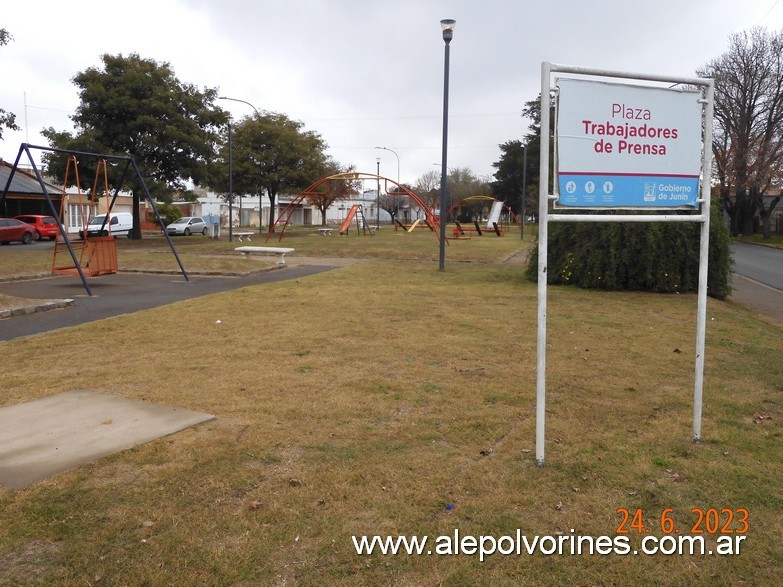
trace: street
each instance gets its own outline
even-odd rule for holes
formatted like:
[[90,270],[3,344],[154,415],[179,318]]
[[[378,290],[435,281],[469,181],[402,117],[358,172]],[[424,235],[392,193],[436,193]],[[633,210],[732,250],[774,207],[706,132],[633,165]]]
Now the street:
[[732,255],[735,261],[732,286],[733,290],[729,300],[751,309],[766,320],[783,327],[783,250],[763,246],[740,243],[732,243]]
[[732,245],[732,253],[735,261],[734,272],[739,275],[752,279],[760,283],[779,290],[783,293],[783,250],[774,248],[737,242]]

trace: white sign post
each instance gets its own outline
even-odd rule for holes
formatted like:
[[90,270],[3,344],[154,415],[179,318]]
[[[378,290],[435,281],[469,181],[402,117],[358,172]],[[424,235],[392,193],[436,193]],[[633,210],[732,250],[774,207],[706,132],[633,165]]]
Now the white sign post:
[[[544,464],[546,388],[546,336],[548,222],[696,222],[701,224],[693,420],[693,440],[700,441],[706,319],[712,128],[714,82],[710,79],[654,76],[580,68],[542,63],[541,94],[541,137],[539,209],[536,458],[538,465]],[[548,193],[550,169],[549,146],[550,111],[552,95],[556,96],[555,151],[554,195]],[[557,214],[564,209],[619,210],[651,210],[651,214]],[[558,78],[553,88],[551,75],[556,72],[573,76]],[[636,83],[608,83],[608,79],[632,80]],[[671,210],[692,210],[691,214],[670,214]],[[554,212],[549,213],[551,200]]]

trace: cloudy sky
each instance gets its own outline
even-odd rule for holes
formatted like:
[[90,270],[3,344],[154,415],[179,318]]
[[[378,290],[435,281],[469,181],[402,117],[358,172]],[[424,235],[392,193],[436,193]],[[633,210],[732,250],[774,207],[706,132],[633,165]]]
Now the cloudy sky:
[[[504,0],[137,0],[131,2],[34,0],[4,3],[0,23],[15,39],[0,50],[0,108],[16,113],[21,132],[4,131],[0,147],[0,158],[13,162],[22,142],[45,146],[40,129],[72,130],[69,117],[79,103],[72,78],[76,73],[101,64],[101,54],[135,54],[170,64],[179,80],[202,87],[216,87],[224,95],[252,103],[258,109],[285,113],[323,136],[334,159],[368,173],[376,172],[376,158],[381,157],[381,174],[396,180],[398,167],[401,181],[412,182],[441,162],[444,45],[438,21],[450,17],[457,21],[451,48],[448,167],[468,167],[479,176],[492,175],[503,142],[524,137],[529,122],[520,116],[524,102],[538,97],[541,62],[662,75],[688,76],[727,50],[729,35],[758,26],[776,30],[783,28],[783,0],[548,0],[544,1]],[[226,100],[220,103],[238,119],[253,112],[250,106]],[[396,152],[377,150],[378,145]]]

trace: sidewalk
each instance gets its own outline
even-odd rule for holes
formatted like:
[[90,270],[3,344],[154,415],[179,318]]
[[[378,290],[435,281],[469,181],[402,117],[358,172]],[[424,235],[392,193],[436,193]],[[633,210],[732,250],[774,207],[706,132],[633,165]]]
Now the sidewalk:
[[783,329],[783,291],[774,288],[735,273],[732,280],[733,290],[728,300],[745,307],[756,313],[762,319]]

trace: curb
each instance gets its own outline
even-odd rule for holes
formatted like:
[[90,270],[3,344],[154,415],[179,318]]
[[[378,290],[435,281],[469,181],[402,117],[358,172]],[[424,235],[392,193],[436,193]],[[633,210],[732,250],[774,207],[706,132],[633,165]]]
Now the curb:
[[63,299],[59,300],[50,300],[39,304],[14,307],[7,310],[0,310],[0,319],[9,318],[21,315],[25,315],[64,308],[73,304],[75,300],[71,299]]

